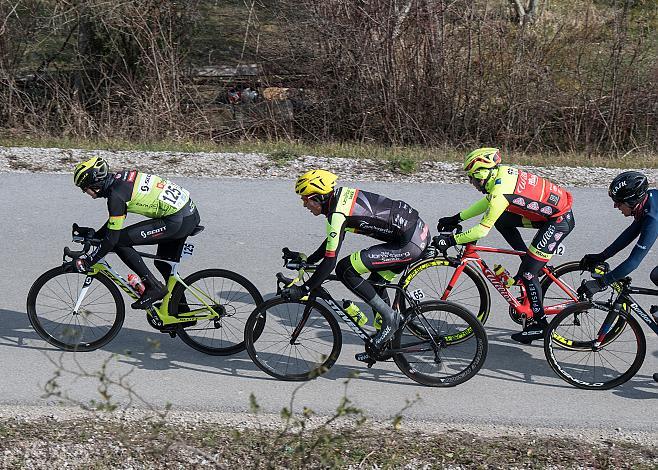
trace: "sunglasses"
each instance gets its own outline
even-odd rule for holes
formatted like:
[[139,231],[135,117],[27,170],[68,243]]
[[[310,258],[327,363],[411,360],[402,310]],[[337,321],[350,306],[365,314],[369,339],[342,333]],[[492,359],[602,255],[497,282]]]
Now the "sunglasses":
[[319,194],[312,194],[314,195],[305,196],[301,196],[302,201],[305,202],[309,201],[314,202],[321,202],[321,198]]

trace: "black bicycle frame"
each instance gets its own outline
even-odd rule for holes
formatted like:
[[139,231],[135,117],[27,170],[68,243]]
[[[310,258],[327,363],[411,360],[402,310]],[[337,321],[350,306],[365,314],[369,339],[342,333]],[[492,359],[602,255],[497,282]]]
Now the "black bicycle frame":
[[652,316],[645,311],[631,296],[630,294],[658,296],[658,290],[638,287],[633,287],[624,282],[621,292],[613,304],[600,329],[594,346],[598,347],[603,343],[605,336],[611,329],[615,320],[618,315],[618,309],[628,310],[634,313],[642,319],[657,336],[658,334],[658,325]]
[[[313,291],[305,308],[304,312],[300,321],[291,335],[290,344],[294,344],[305,325],[310,315],[312,301],[318,299],[322,299],[339,317],[345,321],[352,331],[364,341],[367,345],[371,345],[372,339],[368,333],[361,327],[356,322],[343,308],[339,306],[328,291],[324,287],[320,286]],[[411,349],[419,344],[427,344],[426,340],[406,345],[401,349],[390,349],[385,351],[386,355],[398,352],[420,352],[428,348]],[[384,284],[383,287],[397,290],[405,297],[407,301],[412,303],[416,302],[399,286],[395,284]],[[425,318],[419,315],[419,317],[428,334],[432,329]],[[430,344],[437,347],[433,335],[429,335],[431,340]],[[334,275],[327,277],[327,281],[339,279]],[[407,319],[405,319],[399,328],[404,328]]]

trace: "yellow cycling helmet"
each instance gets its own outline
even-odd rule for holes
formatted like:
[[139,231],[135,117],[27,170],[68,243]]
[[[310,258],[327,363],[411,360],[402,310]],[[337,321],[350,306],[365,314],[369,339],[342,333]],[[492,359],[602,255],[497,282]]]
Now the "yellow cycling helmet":
[[316,194],[325,195],[333,191],[338,177],[334,174],[328,171],[319,169],[321,170],[311,170],[298,177],[295,186],[295,192],[302,196],[308,196]]
[[486,179],[490,174],[490,170],[500,164],[502,160],[500,154],[499,149],[495,148],[480,148],[471,152],[466,156],[463,169],[467,172],[468,176],[477,179]]
[[78,164],[77,164],[74,170],[74,184],[84,190],[93,186],[97,186],[102,183],[107,179],[109,172],[109,166],[105,160],[100,157],[94,157],[86,161]]

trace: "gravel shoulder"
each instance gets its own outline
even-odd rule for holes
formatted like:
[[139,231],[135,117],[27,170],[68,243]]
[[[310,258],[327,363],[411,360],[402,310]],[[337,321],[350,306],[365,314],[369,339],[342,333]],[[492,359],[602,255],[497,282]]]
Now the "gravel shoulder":
[[243,466],[250,468],[402,468],[656,468],[658,464],[658,448],[654,445],[656,436],[645,434],[624,435],[616,432],[593,432],[576,435],[570,430],[545,429],[525,430],[502,427],[470,427],[428,422],[400,423],[363,420],[357,415],[337,419],[307,415],[295,415],[287,422],[281,416],[253,414],[201,413],[171,413],[163,419],[154,413],[134,410],[110,413],[85,412],[79,409],[22,407],[18,408],[0,408],[0,466],[4,468],[46,469],[55,468],[232,468]]
[[[400,173],[386,161],[362,159],[332,158],[310,155],[287,159],[275,158],[269,155],[252,153],[198,153],[90,150],[47,148],[0,147],[0,172],[27,172],[70,173],[76,163],[97,155],[106,159],[113,168],[136,168],[168,176],[248,178],[274,178],[291,179],[301,172],[313,168],[324,168],[339,174],[342,179],[364,181],[398,181],[422,183],[468,183],[458,163],[430,162],[421,163],[415,172],[410,174]],[[528,171],[536,171],[560,184],[575,187],[607,187],[609,182],[621,171],[617,169],[582,167],[527,167]],[[658,181],[658,169],[637,169],[646,173],[654,186]]]

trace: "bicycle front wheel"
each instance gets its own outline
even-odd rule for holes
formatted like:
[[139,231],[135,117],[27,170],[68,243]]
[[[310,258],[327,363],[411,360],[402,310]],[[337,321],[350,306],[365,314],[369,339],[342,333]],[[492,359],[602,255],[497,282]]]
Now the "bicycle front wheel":
[[602,345],[594,348],[594,342],[610,309],[605,305],[581,302],[568,307],[554,318],[550,324],[544,340],[544,350],[548,363],[556,374],[565,381],[579,388],[591,390],[604,390],[616,387],[630,380],[640,368],[646,355],[646,339],[638,322],[626,312],[620,312],[614,324],[614,334],[607,335]]
[[[441,300],[458,265],[456,262],[441,258],[430,258],[410,267],[408,272],[399,282],[400,286],[404,288],[415,298],[420,301]],[[482,324],[486,323],[490,312],[491,301],[490,294],[484,279],[473,267],[467,264],[455,284],[449,292],[448,301],[457,303],[472,311],[477,313],[477,317]]]
[[[564,263],[556,267],[549,267],[552,273],[564,286],[564,288],[558,285],[548,276],[544,276],[541,281],[541,285],[543,297],[544,308],[557,305],[567,305],[575,302],[572,296],[577,296],[577,289],[581,285],[582,281],[591,279],[591,271],[582,270],[578,261]],[[554,335],[552,339],[566,349],[582,347],[578,343],[578,339],[565,337]],[[622,332],[626,324],[623,318],[620,317],[610,330],[607,335],[608,340],[612,340],[618,334]],[[602,293],[594,295],[594,300],[601,298],[607,294]]]
[[84,298],[77,310],[75,308],[88,275],[75,272],[68,272],[61,266],[47,271],[36,280],[29,291],[27,299],[27,310],[29,321],[39,336],[52,345],[62,350],[83,352],[95,350],[105,345],[115,337],[121,328],[125,317],[125,307],[119,290],[109,279],[102,275],[92,276]]
[[[198,317],[211,313],[206,304],[219,314],[219,318],[197,321],[189,326],[180,325],[177,332],[182,341],[194,349],[209,355],[230,355],[244,350],[244,327],[252,310],[263,303],[263,299],[257,288],[246,278],[234,272],[222,269],[207,269],[192,274],[183,280],[187,287],[179,283],[172,292],[170,300],[170,315],[180,316],[193,311]],[[257,325],[256,332],[257,334],[262,325]]]
[[[247,352],[254,363],[262,370],[271,376],[281,380],[292,381],[302,381],[314,378],[328,371],[338,359],[342,345],[342,338],[339,325],[331,311],[316,301],[288,301],[278,296],[267,301],[252,313],[245,327],[245,341]],[[255,333],[262,322],[261,335]],[[293,332],[299,333],[293,340]]]
[[[438,387],[446,387],[458,385],[474,377],[485,362],[488,350],[488,342],[486,332],[480,321],[466,309],[452,302],[429,301],[420,303],[417,307],[410,307],[405,313],[405,326],[397,332],[392,343],[393,350],[399,351],[394,354],[394,360],[400,370],[409,378],[423,385]],[[423,329],[425,334],[418,336],[418,329]],[[413,324],[413,328],[408,328],[408,324]]]

